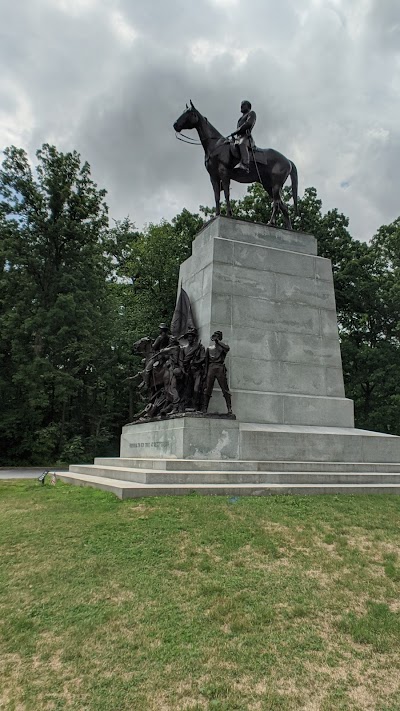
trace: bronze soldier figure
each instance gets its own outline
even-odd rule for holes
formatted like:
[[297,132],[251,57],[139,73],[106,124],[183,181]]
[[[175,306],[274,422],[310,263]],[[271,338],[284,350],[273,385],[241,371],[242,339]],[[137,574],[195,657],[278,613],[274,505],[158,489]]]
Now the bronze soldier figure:
[[256,121],[256,113],[251,110],[251,104],[247,99],[241,102],[241,108],[242,116],[239,118],[236,131],[229,136],[235,139],[235,144],[238,145],[240,153],[240,162],[236,167],[236,169],[241,169],[248,173],[250,168],[249,146],[254,146],[254,142],[251,133]]
[[152,346],[153,351],[156,353],[168,346],[169,342],[169,327],[164,323],[159,324],[159,329],[160,333],[153,343]]
[[168,411],[174,413],[179,411],[181,399],[178,389],[178,382],[182,375],[182,370],[180,362],[180,347],[178,339],[171,335],[169,338],[169,345],[159,353],[159,359],[161,363],[165,363],[164,378],[164,387],[166,399],[169,404]]
[[225,364],[225,359],[227,354],[230,349],[228,345],[222,342],[223,335],[221,331],[215,331],[211,337],[212,345],[206,349],[205,359],[206,375],[205,398],[203,411],[207,412],[209,403],[212,393],[215,380],[219,383],[227,406],[228,415],[232,415],[231,396],[227,380],[227,372]]
[[166,323],[160,323],[159,328],[160,333],[159,334],[152,344],[152,349],[153,353],[152,357],[148,359],[143,374],[143,380],[146,387],[149,388],[154,363],[158,354],[162,349],[167,347],[169,343],[169,329]]
[[185,390],[183,396],[185,407],[197,410],[201,410],[203,371],[204,373],[205,355],[205,350],[198,338],[198,333],[196,328],[189,328],[183,337],[187,339],[188,344],[181,349],[181,359],[185,383]]

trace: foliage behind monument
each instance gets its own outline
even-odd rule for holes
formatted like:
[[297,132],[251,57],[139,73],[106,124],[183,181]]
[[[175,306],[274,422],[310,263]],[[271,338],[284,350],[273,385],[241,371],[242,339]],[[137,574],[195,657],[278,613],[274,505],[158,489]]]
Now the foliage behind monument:
[[77,152],[61,154],[53,146],[45,145],[37,153],[37,167],[32,169],[24,151],[13,147],[6,150],[0,177],[1,210],[0,214],[2,271],[1,278],[1,376],[2,401],[1,432],[3,461],[31,461],[37,463],[56,457],[66,458],[84,455],[83,440],[90,440],[95,448],[110,439],[110,372],[117,364],[112,347],[114,336],[106,280],[111,270],[110,260],[105,254],[108,221],[104,190],[99,190],[91,178],[89,165],[81,162]]

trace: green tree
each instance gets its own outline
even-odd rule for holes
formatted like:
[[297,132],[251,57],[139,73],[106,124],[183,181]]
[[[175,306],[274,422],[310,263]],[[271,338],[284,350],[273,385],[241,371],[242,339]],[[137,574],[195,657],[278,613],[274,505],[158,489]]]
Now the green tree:
[[382,226],[372,240],[367,252],[354,269],[355,280],[357,284],[358,303],[342,337],[342,347],[344,370],[348,372],[347,379],[349,396],[355,400],[357,423],[361,426],[400,435],[400,272],[400,217],[392,223]]
[[164,220],[157,224],[151,224],[140,234],[131,232],[130,253],[120,264],[117,270],[118,275],[129,282],[129,295],[125,303],[131,314],[130,319],[132,337],[137,337],[156,332],[160,320],[170,322],[175,305],[180,264],[190,256],[192,240],[204,223],[203,218],[185,209],[170,222]]
[[108,221],[104,190],[99,190],[91,178],[88,162],[82,164],[78,153],[59,153],[54,146],[44,145],[37,153],[37,165],[33,171],[24,151],[13,147],[7,148],[0,173],[0,256],[2,268],[0,279],[0,339],[2,411],[0,417],[0,434],[5,461],[43,462],[63,458],[72,445],[76,452],[96,449],[96,442],[110,440],[114,410],[112,387],[110,380],[111,364],[115,363],[112,305],[108,297],[106,280],[112,269],[110,258],[105,254]]

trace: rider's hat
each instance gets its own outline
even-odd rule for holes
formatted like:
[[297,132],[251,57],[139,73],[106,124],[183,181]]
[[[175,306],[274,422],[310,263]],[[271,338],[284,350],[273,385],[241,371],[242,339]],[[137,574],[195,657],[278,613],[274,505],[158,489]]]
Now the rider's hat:
[[159,328],[161,330],[169,331],[169,328],[167,324],[165,323],[160,323]]

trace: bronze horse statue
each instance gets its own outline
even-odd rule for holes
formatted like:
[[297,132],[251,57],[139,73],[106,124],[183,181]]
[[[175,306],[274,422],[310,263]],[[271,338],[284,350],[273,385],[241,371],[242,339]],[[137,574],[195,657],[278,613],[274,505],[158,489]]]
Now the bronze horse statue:
[[279,211],[282,212],[286,229],[292,229],[288,208],[282,199],[282,188],[289,175],[291,175],[292,193],[296,214],[297,209],[298,176],[295,164],[280,153],[273,149],[261,149],[255,146],[251,151],[250,169],[248,173],[241,169],[234,168],[240,162],[240,155],[233,141],[226,139],[195,107],[190,100],[190,107],[186,106],[186,109],[173,125],[175,131],[179,133],[183,130],[196,129],[205,153],[205,166],[209,174],[214,191],[216,206],[216,215],[220,215],[220,195],[222,188],[225,196],[228,217],[232,216],[230,201],[230,183],[232,179],[241,183],[260,183],[273,200],[273,208],[270,220],[268,224],[275,225]]
[[[144,369],[131,378],[132,380],[141,377],[142,381],[139,390],[147,389],[153,394],[163,385],[164,367],[159,361],[159,353],[154,353],[152,346],[152,339],[148,337],[143,337],[134,343],[132,347],[132,354],[142,356],[142,364],[144,365]],[[148,373],[148,378],[146,379],[146,373]]]

